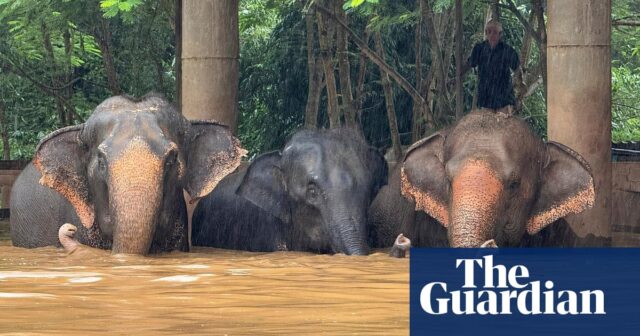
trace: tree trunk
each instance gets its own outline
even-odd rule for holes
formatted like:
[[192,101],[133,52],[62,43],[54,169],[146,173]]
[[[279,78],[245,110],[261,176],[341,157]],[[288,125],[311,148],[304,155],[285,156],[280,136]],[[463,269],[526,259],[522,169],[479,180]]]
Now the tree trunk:
[[[364,52],[362,51],[360,52],[359,61],[358,76],[357,80],[356,93],[354,103],[354,109],[356,113],[356,117],[358,125],[362,126],[362,111],[363,99],[364,83],[366,74],[367,62],[367,58]],[[368,44],[370,33],[369,29],[365,29],[364,36],[364,43]]]
[[[416,25],[414,36],[415,52],[416,82],[415,87],[419,89],[422,87],[422,36],[423,18],[420,16]],[[413,100],[412,121],[412,143],[422,138],[424,117],[423,112],[426,104]],[[419,10],[423,3],[419,0],[418,4]]]
[[321,92],[322,69],[316,59],[314,49],[314,18],[312,14],[305,14],[306,30],[307,56],[308,82],[308,94],[305,112],[305,128],[317,128],[317,123],[319,103]]
[[66,28],[63,34],[63,38],[65,49],[65,57],[62,78],[63,78],[62,82],[66,86],[60,92],[63,98],[66,103],[66,109],[65,109],[67,125],[72,125],[76,113],[73,104],[71,103],[73,94],[73,86],[65,84],[71,83],[73,72],[73,67],[71,61],[73,51],[73,47],[71,38],[71,34],[68,28]]
[[9,131],[9,127],[6,120],[5,110],[6,112],[5,106],[2,100],[0,100],[0,134],[2,139],[3,151],[3,160],[10,160],[10,152]]
[[[58,79],[59,73],[56,63],[55,55],[53,51],[50,34],[46,25],[42,22],[41,29],[43,40],[43,45],[47,56],[49,60],[51,79],[50,78],[51,87],[60,87]],[[60,128],[61,127],[67,126],[66,114],[63,103],[61,99],[56,91],[52,91],[52,96],[54,99],[57,111]]]
[[112,95],[118,95],[122,93],[121,89],[119,87],[117,77],[117,72],[115,68],[113,57],[111,50],[111,34],[108,21],[103,18],[100,11],[97,20],[98,27],[95,34],[99,49],[101,50],[104,69],[107,77],[107,84]]
[[[347,33],[343,27],[337,27],[337,53],[339,69],[341,100],[341,105],[346,125],[351,128],[356,128],[356,116],[354,110],[352,88],[351,89],[350,66],[348,56],[348,40]],[[344,10],[342,10],[342,2],[339,0],[334,0],[335,9],[342,21],[346,24],[348,23],[346,14]]]
[[[526,70],[529,58],[531,48],[531,44],[533,36],[529,30],[525,30],[525,34],[523,38],[522,46],[520,52],[520,69],[517,70],[514,76],[514,87],[516,98],[514,109],[514,114],[518,114],[522,107],[526,92],[529,90],[526,84],[526,78],[524,75],[524,70]],[[535,18],[535,12],[531,11],[529,19],[530,24],[534,22]]]
[[[6,120],[5,112],[5,108],[4,104],[2,100],[0,100],[0,134],[2,139],[3,151],[3,160],[10,160],[10,147],[8,127]],[[10,185],[3,185],[2,188],[2,201],[1,208],[8,208],[11,189]]]
[[[487,11],[487,16],[485,19],[485,23],[492,19],[499,20],[500,20],[501,15],[500,11],[499,0],[491,0]],[[484,32],[484,28],[483,26],[483,30]]]
[[330,11],[316,2],[314,7],[319,11],[331,18],[347,31],[352,40],[369,59],[380,68],[380,70],[388,74],[390,78],[394,79],[398,85],[408,93],[415,100],[424,100],[416,88],[414,88],[412,84],[390,66],[375,52],[370,49],[367,44],[360,39],[358,35],[349,28],[345,23],[340,20]]
[[[381,80],[385,97],[386,106],[389,125],[390,135],[392,142],[392,149],[394,154],[394,158],[398,163],[402,158],[402,151],[400,141],[398,128],[393,99],[393,93],[390,81],[388,75],[381,70],[380,72]],[[378,52],[379,56],[384,58],[384,52],[380,31],[374,33],[374,40],[377,52]]]
[[[424,0],[424,5],[421,14],[425,22],[431,50],[432,62],[432,66],[435,70],[434,75],[437,92],[437,115],[444,115],[448,114],[448,109],[446,87],[446,77],[445,63],[442,57],[443,55],[436,28],[434,21],[434,15],[428,0]],[[437,120],[440,118],[434,118]]]
[[181,101],[181,83],[182,69],[181,71],[182,59],[182,0],[175,0],[175,14],[173,22],[174,22],[175,40],[175,48],[176,52],[175,59],[175,63],[174,67],[176,83],[176,102],[177,106],[182,106]]
[[323,67],[327,93],[327,112],[330,124],[330,128],[336,128],[341,126],[337,100],[337,91],[334,70],[334,62],[331,50],[333,44],[334,26],[328,24],[324,14],[317,12],[317,18],[319,37],[320,53]]
[[545,103],[546,105],[547,99],[547,40],[546,27],[544,19],[544,13],[543,4],[542,0],[533,0],[533,9],[536,14],[538,26],[538,33],[540,37],[540,42],[539,46],[540,54],[540,72],[542,76],[543,88]]
[[462,44],[463,28],[462,21],[463,17],[462,6],[462,0],[455,0],[455,50],[456,72],[456,85],[455,89],[456,99],[456,120],[462,119],[463,113],[464,102],[463,97],[462,83],[461,72],[463,64],[462,57]]

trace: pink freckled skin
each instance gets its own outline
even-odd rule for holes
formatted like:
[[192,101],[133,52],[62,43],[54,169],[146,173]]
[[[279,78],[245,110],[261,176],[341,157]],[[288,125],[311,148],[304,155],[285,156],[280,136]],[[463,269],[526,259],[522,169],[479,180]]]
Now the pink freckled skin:
[[66,251],[70,253],[77,249],[80,244],[74,237],[77,230],[76,226],[68,223],[64,223],[60,228],[58,232],[58,237],[61,244]]
[[478,247],[484,242],[492,238],[493,225],[496,219],[496,210],[503,193],[503,187],[501,182],[487,163],[477,160],[466,162],[452,182],[452,199],[450,216],[449,239],[453,247]]

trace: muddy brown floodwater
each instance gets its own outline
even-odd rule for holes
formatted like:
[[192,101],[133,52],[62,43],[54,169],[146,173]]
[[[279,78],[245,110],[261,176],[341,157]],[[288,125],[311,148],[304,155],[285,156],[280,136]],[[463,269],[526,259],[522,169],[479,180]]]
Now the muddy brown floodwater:
[[153,335],[161,334],[252,335],[275,334],[314,334],[406,335],[409,327],[409,259],[390,259],[383,250],[364,257],[317,255],[293,252],[255,253],[214,249],[197,248],[191,253],[170,253],[149,257],[121,256],[85,251],[67,256],[62,249],[52,247],[33,249],[14,248],[9,240],[7,222],[0,224],[0,333],[69,335],[109,332],[120,334]]

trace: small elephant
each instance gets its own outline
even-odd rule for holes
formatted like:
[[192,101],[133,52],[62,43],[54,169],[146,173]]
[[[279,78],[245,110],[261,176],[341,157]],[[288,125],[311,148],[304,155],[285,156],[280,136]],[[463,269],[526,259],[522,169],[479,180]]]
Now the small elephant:
[[194,211],[192,241],[194,245],[255,251],[295,250],[322,253],[344,253],[350,255],[363,255],[368,253],[366,215],[369,204],[379,189],[387,181],[387,166],[382,155],[368,145],[362,137],[349,130],[335,129],[331,130],[302,130],[293,135],[282,151],[264,154],[255,159],[249,166],[226,177],[212,193],[201,200]]
[[497,246],[572,246],[577,238],[565,223],[548,226],[566,215],[578,213],[593,206],[595,195],[593,179],[588,164],[580,155],[564,145],[553,142],[543,143],[522,119],[500,113],[473,111],[449,129],[434,134],[414,144],[391,174],[390,184],[380,191],[370,210],[371,225],[375,228],[376,245],[389,246],[398,232],[403,232],[412,238],[414,246],[478,247],[492,239]]
[[150,94],[140,99],[119,96],[110,98],[101,103],[84,124],[63,128],[45,137],[37,147],[33,160],[18,177],[12,190],[10,227],[12,241],[15,246],[31,248],[58,244],[58,230],[62,223],[80,223],[76,235],[80,243],[96,248],[111,249],[113,253],[143,254],[174,250],[188,251],[187,227],[187,213],[183,188],[195,199],[209,193],[224,176],[236,168],[245,152],[227,127],[210,121],[187,121],[166,99],[154,94]]

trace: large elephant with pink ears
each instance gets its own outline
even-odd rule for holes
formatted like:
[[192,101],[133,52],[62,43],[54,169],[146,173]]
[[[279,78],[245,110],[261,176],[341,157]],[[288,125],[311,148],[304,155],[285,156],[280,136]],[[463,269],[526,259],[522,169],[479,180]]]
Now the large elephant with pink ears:
[[165,99],[157,95],[150,94],[140,99],[119,96],[110,98],[101,103],[84,124],[63,128],[45,137],[37,147],[33,160],[19,176],[12,190],[10,212],[11,235],[14,246],[31,247],[59,245],[58,230],[64,223],[77,224],[76,237],[80,243],[93,247],[112,249],[113,253],[144,254],[178,249],[188,251],[187,212],[183,189],[196,199],[208,194],[224,176],[236,168],[245,152],[227,127],[210,121],[188,121]]
[[589,166],[579,154],[562,144],[542,141],[522,119],[500,113],[474,111],[466,116],[451,128],[434,134],[414,144],[391,175],[389,185],[382,189],[370,209],[370,218],[375,240],[374,245],[390,246],[398,233],[403,233],[413,240],[413,246],[429,246],[478,247],[493,238],[499,247],[531,245],[564,246],[575,244],[577,236],[564,224],[551,224],[567,215],[578,213],[593,206],[595,195],[593,179]]

